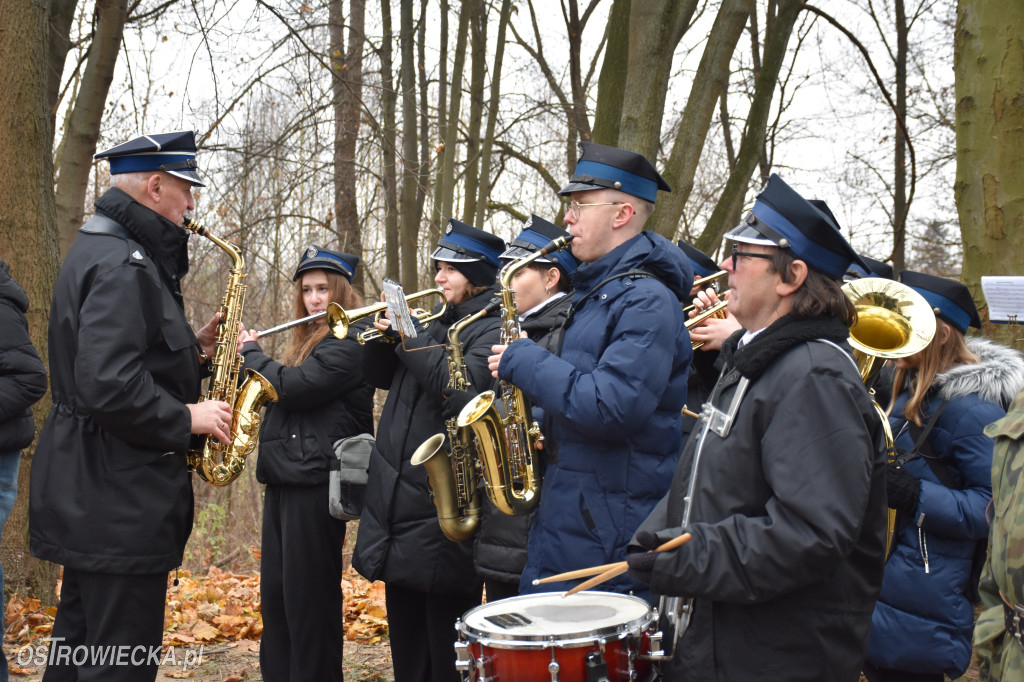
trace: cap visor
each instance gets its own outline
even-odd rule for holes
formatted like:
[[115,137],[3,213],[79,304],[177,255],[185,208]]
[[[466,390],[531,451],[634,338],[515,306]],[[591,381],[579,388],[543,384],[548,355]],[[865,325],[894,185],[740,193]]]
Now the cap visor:
[[[531,256],[536,252],[525,248],[515,246],[511,246],[498,257],[504,260],[512,260],[524,258]],[[545,257],[534,260],[537,262],[549,263],[552,261]]]
[[723,236],[724,239],[742,243],[770,246],[777,246],[776,242],[764,235],[753,226],[745,223],[741,223]]
[[467,256],[451,249],[439,245],[432,253],[430,259],[447,262],[473,262],[480,261],[481,259]]
[[607,189],[604,187],[596,184],[577,182],[571,182],[561,189],[558,194],[562,196],[569,195],[573,193],[598,189]]
[[185,180],[189,182],[194,186],[205,187],[205,184],[201,181],[200,177],[196,171],[187,169],[179,169],[175,170],[165,171],[169,174]]

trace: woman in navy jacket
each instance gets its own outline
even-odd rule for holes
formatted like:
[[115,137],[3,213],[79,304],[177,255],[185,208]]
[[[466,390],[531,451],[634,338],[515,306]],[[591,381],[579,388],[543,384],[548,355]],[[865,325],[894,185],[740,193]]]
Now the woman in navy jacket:
[[925,297],[937,313],[937,329],[931,344],[918,354],[896,361],[890,421],[898,453],[918,452],[920,456],[902,455],[887,471],[888,504],[899,512],[891,555],[886,563],[882,592],[875,608],[864,673],[871,682],[898,680],[942,681],[944,675],[960,677],[970,662],[974,615],[970,595],[978,586],[970,584],[976,546],[988,536],[985,510],[991,498],[991,466],[993,441],[983,433],[985,426],[1004,416],[1006,406],[1024,385],[1024,364],[1019,353],[979,337],[964,337],[968,326],[980,327],[979,315],[968,290],[962,283],[904,270],[900,280]]
[[[282,363],[263,353],[255,330],[242,334],[245,367],[264,375],[278,392],[278,401],[268,406],[261,431],[256,471],[257,480],[265,485],[261,564],[261,595],[264,626],[260,650],[262,679],[272,682],[342,681],[343,607],[341,584],[345,522],[330,516],[328,482],[335,440],[372,431],[372,388],[362,379],[362,347],[354,340],[358,329],[350,329],[348,339],[334,338],[323,317],[309,324],[296,327]],[[305,251],[295,272],[295,318],[325,311],[331,301],[350,311],[361,304],[350,283],[359,258],[353,255],[312,246]]]

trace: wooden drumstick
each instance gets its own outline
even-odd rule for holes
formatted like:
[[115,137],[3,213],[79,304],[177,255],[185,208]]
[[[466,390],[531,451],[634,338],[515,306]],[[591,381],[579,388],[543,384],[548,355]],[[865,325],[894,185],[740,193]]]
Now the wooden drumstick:
[[[624,573],[628,570],[628,562],[624,561],[608,565],[606,571],[572,588],[564,593],[563,597],[591,588],[612,578]],[[690,533],[685,533],[664,543],[656,548],[653,552],[658,552],[669,551],[677,548],[689,541],[692,537]],[[592,569],[581,569],[584,570],[594,570]]]
[[619,565],[620,561],[608,564],[580,569],[533,580],[531,584],[536,585],[564,581],[593,576],[602,573],[615,566]]

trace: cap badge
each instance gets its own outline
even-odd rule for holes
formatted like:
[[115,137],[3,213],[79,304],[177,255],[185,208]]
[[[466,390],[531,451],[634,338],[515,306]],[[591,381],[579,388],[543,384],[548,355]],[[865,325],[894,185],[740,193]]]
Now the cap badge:
[[311,259],[317,256],[318,252],[316,247],[311,245],[307,249],[305,253],[305,258]]
[[453,227],[450,222],[446,227],[445,232],[445,234],[449,234],[453,231]]

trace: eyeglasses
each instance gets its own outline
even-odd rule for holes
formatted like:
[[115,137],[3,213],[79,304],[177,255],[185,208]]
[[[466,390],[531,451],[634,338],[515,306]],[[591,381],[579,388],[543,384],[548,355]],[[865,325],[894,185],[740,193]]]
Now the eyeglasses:
[[569,204],[569,216],[575,221],[580,220],[581,207],[592,206],[596,206],[619,205],[626,202],[608,202],[586,203],[581,203],[575,200],[571,200]]
[[737,243],[733,243],[731,254],[732,262],[732,268],[735,272],[737,268],[737,258],[740,257],[772,259],[774,254],[768,253],[744,252],[738,251]]

